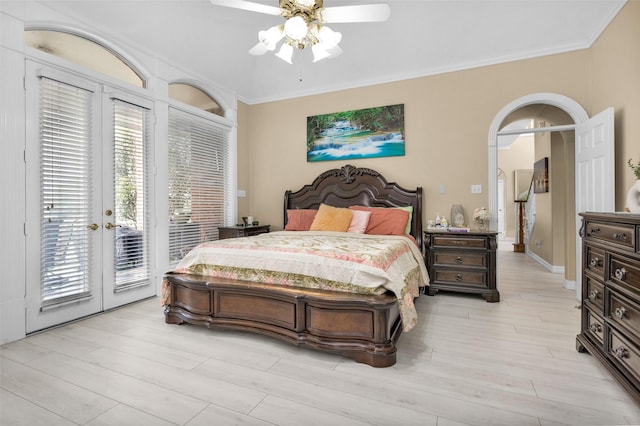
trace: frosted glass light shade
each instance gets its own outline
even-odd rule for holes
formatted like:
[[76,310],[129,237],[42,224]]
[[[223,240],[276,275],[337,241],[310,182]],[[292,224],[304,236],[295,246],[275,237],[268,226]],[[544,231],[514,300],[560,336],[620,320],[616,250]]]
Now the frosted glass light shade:
[[297,41],[302,40],[306,37],[307,33],[307,24],[303,18],[299,16],[295,16],[287,20],[284,26],[284,32],[286,36],[293,40]]
[[290,64],[292,64],[293,47],[287,43],[283,43],[280,49],[276,55],[277,56]]

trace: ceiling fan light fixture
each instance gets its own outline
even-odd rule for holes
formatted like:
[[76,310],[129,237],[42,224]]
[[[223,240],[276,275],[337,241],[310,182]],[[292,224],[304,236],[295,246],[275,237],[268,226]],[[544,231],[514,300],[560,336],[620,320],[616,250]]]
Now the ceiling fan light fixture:
[[317,43],[312,46],[313,58],[313,62],[316,62],[329,57],[330,56],[332,56],[330,54],[321,43]]
[[283,43],[281,47],[277,53],[276,52],[276,56],[292,65],[292,63],[293,47],[289,44],[287,43]]
[[295,3],[300,6],[307,8],[311,8],[312,7],[316,4],[315,0],[294,0],[294,4]]
[[286,21],[284,25],[284,32],[286,36],[295,41],[299,42],[305,39],[307,35],[308,30],[308,26],[306,21],[300,16],[294,16]]
[[284,37],[283,26],[274,26],[265,31],[259,31],[258,38],[260,42],[264,45],[267,50],[271,51],[275,50],[278,42]]
[[341,40],[342,34],[339,32],[334,31],[328,27],[324,26],[318,26],[320,27],[318,31],[316,36],[320,43],[322,43],[327,50],[332,48],[338,45]]

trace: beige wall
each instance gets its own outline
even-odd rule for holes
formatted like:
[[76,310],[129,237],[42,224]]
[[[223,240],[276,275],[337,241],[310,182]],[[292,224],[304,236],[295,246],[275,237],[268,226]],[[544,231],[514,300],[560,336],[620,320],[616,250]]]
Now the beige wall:
[[[282,197],[286,189],[296,190],[327,169],[340,167],[346,163],[339,161],[307,163],[305,147],[306,118],[311,115],[390,104],[405,103],[406,156],[352,161],[348,163],[378,170],[388,178],[408,187],[423,186],[425,194],[424,218],[433,218],[437,212],[448,215],[452,204],[461,203],[469,215],[476,207],[488,205],[488,132],[492,119],[508,102],[531,93],[542,92],[561,93],[584,105],[588,98],[588,79],[585,70],[589,59],[587,50],[570,53],[488,67],[270,103],[246,106],[248,122],[239,120],[239,147],[248,146],[249,164],[239,168],[240,176],[249,175],[249,212],[263,223],[269,223],[276,229],[282,229]],[[482,194],[471,194],[471,184],[482,184]],[[438,194],[439,184],[445,184],[446,194]]]
[[[623,207],[625,194],[632,181],[632,176],[625,164],[627,157],[640,157],[640,120],[633,119],[640,116],[640,54],[635,43],[628,40],[640,40],[640,2],[629,2],[598,41],[590,49],[462,71],[263,104],[239,106],[238,135],[240,189],[247,189],[247,200],[240,204],[240,216],[251,214],[263,223],[270,223],[274,229],[282,229],[283,207],[283,194],[286,189],[296,190],[327,169],[340,167],[347,163],[377,169],[389,179],[408,187],[422,186],[425,192],[424,219],[433,218],[437,212],[448,215],[452,203],[461,203],[469,216],[475,207],[487,206],[488,160],[487,139],[489,127],[496,114],[510,101],[532,93],[549,92],[561,94],[574,99],[592,115],[609,106],[616,108],[616,158],[617,172],[616,203],[618,210]],[[305,138],[307,116],[397,103],[405,104],[406,155],[402,157],[306,163]],[[471,194],[471,184],[482,184],[482,194]],[[445,194],[437,193],[440,183],[446,186]]]
[[587,112],[594,114],[610,106],[615,109],[616,167],[616,210],[624,210],[626,193],[635,179],[633,173],[625,164],[630,157],[637,161],[640,157],[640,50],[637,42],[640,38],[640,1],[633,0],[628,2],[622,10],[589,51],[590,91],[591,101]]
[[508,149],[498,150],[498,167],[503,170],[505,183],[505,225],[506,237],[512,239],[516,238],[516,216],[518,207],[515,203],[515,183],[514,172],[517,170],[532,170],[534,161],[534,139],[533,135],[522,135],[515,140]]

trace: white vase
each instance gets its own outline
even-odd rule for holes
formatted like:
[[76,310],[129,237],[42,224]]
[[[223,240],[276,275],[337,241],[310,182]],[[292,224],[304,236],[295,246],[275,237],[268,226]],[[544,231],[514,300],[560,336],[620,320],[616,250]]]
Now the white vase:
[[632,213],[640,214],[640,178],[634,183],[629,190],[627,194],[626,203],[628,209]]

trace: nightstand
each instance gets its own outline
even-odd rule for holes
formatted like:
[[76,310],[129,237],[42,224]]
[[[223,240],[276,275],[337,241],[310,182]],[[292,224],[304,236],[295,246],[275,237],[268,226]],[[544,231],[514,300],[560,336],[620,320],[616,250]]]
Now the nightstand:
[[220,240],[224,239],[244,237],[256,235],[266,233],[268,233],[270,229],[270,225],[259,225],[257,226],[236,226],[218,227]]
[[466,293],[479,294],[488,302],[499,302],[500,298],[496,282],[496,266],[497,232],[489,231],[450,232],[446,230],[426,230],[424,234],[425,260],[430,278],[429,295],[434,295],[440,290]]

